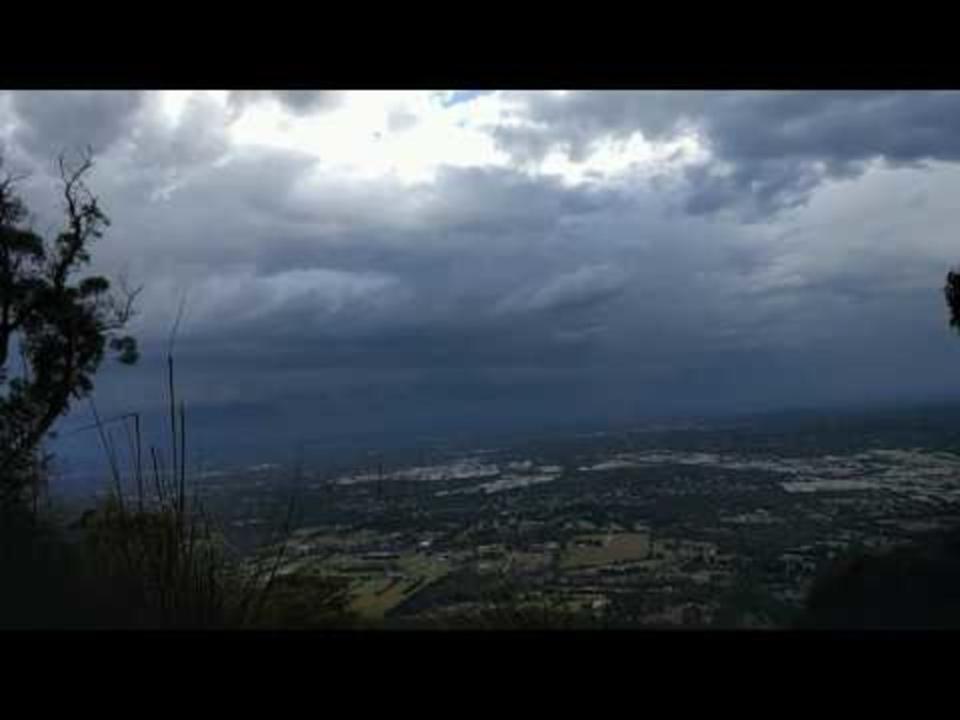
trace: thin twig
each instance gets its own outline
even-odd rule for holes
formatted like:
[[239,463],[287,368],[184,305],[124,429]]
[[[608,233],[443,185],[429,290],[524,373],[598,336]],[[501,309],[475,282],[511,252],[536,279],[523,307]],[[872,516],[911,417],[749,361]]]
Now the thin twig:
[[95,426],[97,429],[107,457],[116,487],[119,502],[122,509],[123,505],[122,487],[120,481],[119,472],[114,458],[97,411],[95,403],[91,396],[88,401],[95,419]]
[[151,446],[150,451],[151,451],[154,474],[154,478],[158,501],[158,502],[162,510],[164,502],[164,496],[162,482],[160,474],[157,455],[155,446]]

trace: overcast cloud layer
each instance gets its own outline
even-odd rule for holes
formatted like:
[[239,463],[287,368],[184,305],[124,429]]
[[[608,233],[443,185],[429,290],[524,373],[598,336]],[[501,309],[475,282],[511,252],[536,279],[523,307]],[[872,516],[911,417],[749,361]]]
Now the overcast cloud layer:
[[[142,367],[106,369],[96,395],[104,413],[157,409],[162,403],[161,354],[181,296],[188,298],[177,348],[180,383],[203,443],[289,448],[299,438],[377,430],[429,433],[440,428],[533,426],[557,420],[598,420],[952,395],[958,382],[960,342],[947,332],[940,291],[945,270],[960,259],[954,229],[959,225],[960,94],[905,92],[694,92],[378,93],[245,91],[233,93],[19,92],[0,94],[0,135],[8,168],[32,172],[24,187],[40,229],[57,226],[53,162],[58,151],[90,144],[99,158],[92,183],[114,223],[95,252],[98,268],[145,285],[135,329],[145,346]],[[87,421],[83,406],[63,427]]]

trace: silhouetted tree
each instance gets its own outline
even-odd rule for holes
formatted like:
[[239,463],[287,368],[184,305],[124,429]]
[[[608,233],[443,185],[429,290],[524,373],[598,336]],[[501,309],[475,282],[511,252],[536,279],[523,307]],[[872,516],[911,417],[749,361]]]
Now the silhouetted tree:
[[64,228],[51,239],[44,239],[31,228],[27,208],[15,189],[21,178],[7,173],[0,174],[0,506],[23,498],[25,490],[42,476],[44,460],[39,448],[57,419],[69,409],[72,401],[85,397],[93,389],[93,378],[107,350],[115,352],[122,363],[132,364],[139,358],[135,339],[119,333],[131,317],[137,291],[122,285],[120,294],[112,292],[109,280],[97,275],[77,276],[90,259],[90,248],[110,222],[83,181],[94,164],[89,150],[72,163],[60,156],[59,167],[65,218]]
[[949,323],[952,328],[960,331],[960,272],[956,271],[951,271],[947,273],[946,284],[944,289],[945,297],[950,314]]

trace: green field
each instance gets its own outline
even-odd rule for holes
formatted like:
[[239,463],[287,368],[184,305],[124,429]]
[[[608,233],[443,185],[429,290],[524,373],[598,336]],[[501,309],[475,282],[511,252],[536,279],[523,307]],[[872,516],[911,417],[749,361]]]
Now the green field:
[[396,570],[403,574],[403,578],[389,578],[385,574],[359,578],[352,587],[350,609],[365,617],[372,618],[381,618],[392,609],[409,598],[412,594],[421,590],[451,571],[449,564],[421,554],[409,554],[401,557],[396,563]]
[[647,558],[650,550],[650,536],[643,533],[618,533],[606,535],[591,535],[579,536],[576,540],[580,542],[598,542],[599,546],[581,546],[575,545],[566,551],[561,560],[561,568],[570,569],[594,567],[623,562],[639,561]]

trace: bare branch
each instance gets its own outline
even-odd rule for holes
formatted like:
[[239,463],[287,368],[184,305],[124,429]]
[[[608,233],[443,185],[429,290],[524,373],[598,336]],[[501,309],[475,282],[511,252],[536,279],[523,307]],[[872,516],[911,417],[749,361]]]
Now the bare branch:
[[[13,186],[29,178],[30,173],[25,171],[19,173],[7,172],[5,171],[0,182],[0,195],[8,192],[12,190]],[[5,166],[5,158],[2,152],[0,152],[0,167]]]
[[88,153],[81,155],[80,163],[73,169],[68,168],[64,154],[58,155],[58,163],[61,180],[63,184],[63,195],[66,203],[71,224],[78,223],[80,217],[77,206],[80,192],[85,192],[90,195],[82,181],[84,175],[92,168],[93,164],[92,156]]
[[145,287],[141,285],[133,288],[123,276],[118,281],[119,287],[119,294],[110,294],[105,301],[103,326],[106,331],[115,331],[124,328],[136,314],[135,301]]
[[120,321],[125,324],[136,315],[135,301],[144,289],[144,285],[142,284],[136,287],[131,286],[126,276],[121,275],[118,280],[121,295],[123,296],[123,300],[119,314]]
[[[100,425],[105,426],[112,423],[124,421],[134,417],[138,414],[132,412],[116,416],[100,421]],[[98,428],[97,422],[70,430],[69,432],[62,433],[60,437],[69,437],[76,434]]]
[[101,225],[110,223],[99,209],[96,199],[83,182],[83,178],[93,167],[93,152],[88,148],[86,152],[80,154],[80,162],[74,167],[69,167],[63,154],[58,157],[63,196],[66,206],[68,230],[58,238],[56,257],[51,267],[52,280],[56,288],[62,288],[69,274],[78,263],[86,260],[86,247],[90,238],[99,236]]

